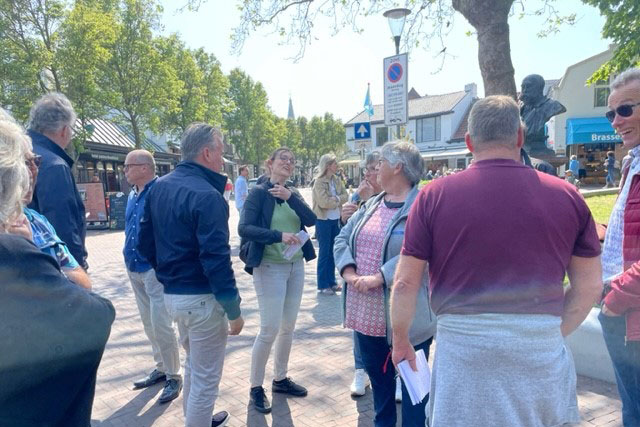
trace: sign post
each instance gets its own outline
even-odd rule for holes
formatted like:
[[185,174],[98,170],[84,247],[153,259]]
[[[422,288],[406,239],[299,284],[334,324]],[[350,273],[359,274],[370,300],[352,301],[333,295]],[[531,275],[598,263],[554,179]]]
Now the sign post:
[[408,119],[408,108],[407,85],[408,64],[407,53],[386,57],[383,61],[384,82],[384,121],[386,126],[397,125],[397,138],[400,138],[400,125],[407,123]]

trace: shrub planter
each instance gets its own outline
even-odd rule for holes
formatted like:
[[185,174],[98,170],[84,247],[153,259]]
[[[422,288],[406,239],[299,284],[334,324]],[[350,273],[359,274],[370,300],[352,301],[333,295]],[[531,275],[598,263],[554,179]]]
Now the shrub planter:
[[600,308],[593,308],[583,323],[570,335],[566,337],[566,341],[573,355],[577,373],[588,377],[613,383],[616,383],[611,360],[606,347],[602,333],[601,326],[598,320],[598,316],[600,312]]

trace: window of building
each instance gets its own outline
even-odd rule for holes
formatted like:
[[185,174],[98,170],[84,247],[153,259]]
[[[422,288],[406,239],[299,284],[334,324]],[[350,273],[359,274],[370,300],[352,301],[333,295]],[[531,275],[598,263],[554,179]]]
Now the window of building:
[[465,169],[466,167],[466,158],[458,158],[456,162],[456,168],[459,169]]
[[389,140],[389,135],[388,128],[386,127],[380,127],[376,128],[376,146],[381,146]]
[[416,142],[418,143],[436,141],[440,140],[440,124],[441,120],[440,116],[427,118],[416,120]]
[[595,83],[594,94],[594,107],[606,107],[610,91],[608,84],[608,81],[604,80],[600,80]]

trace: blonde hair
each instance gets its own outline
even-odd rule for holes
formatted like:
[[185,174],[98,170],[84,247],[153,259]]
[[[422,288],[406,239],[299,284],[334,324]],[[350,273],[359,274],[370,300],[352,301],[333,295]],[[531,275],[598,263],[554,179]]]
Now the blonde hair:
[[28,169],[25,163],[26,155],[31,145],[30,140],[23,128],[18,125],[5,111],[0,114],[0,230],[6,230],[11,221],[15,220],[22,210],[22,201],[29,189],[30,178]]
[[336,156],[332,153],[328,153],[323,155],[322,155],[319,161],[318,170],[318,174],[316,175],[316,179],[319,178],[323,177],[326,175],[327,171],[329,165],[337,161]]

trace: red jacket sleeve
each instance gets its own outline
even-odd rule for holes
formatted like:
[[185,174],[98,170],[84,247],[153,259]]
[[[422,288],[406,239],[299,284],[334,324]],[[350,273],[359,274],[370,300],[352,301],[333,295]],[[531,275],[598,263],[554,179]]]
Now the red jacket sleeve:
[[614,312],[619,314],[623,314],[631,309],[636,309],[640,308],[640,260],[632,265],[626,271],[611,282],[611,290],[604,299],[606,306]]

